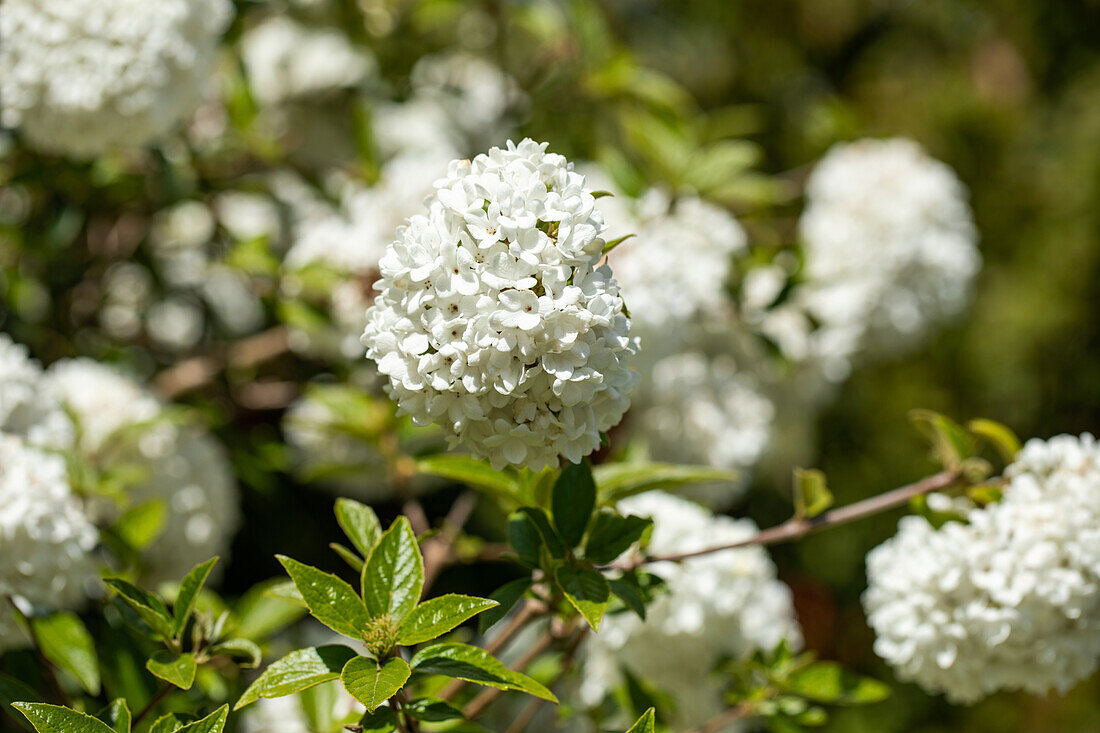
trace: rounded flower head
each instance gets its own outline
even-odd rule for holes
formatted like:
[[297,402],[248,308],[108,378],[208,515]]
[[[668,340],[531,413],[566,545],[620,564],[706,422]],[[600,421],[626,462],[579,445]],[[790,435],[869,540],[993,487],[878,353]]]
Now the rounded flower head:
[[460,442],[499,469],[508,463],[537,469],[558,465],[560,455],[575,462],[599,447],[599,434],[615,425],[626,411],[636,376],[623,362],[636,351],[617,286],[607,265],[601,266],[604,222],[583,179],[562,156],[546,152],[546,145],[525,140],[467,161],[454,161],[427,201],[429,213],[412,217],[380,261],[379,294],[369,312],[363,343],[389,381],[390,396],[418,423],[439,422],[453,445]]
[[904,347],[921,335],[928,325],[957,314],[966,304],[969,287],[980,266],[975,230],[964,186],[948,166],[927,156],[917,143],[905,139],[867,140],[835,146],[816,167],[806,184],[807,205],[798,225],[805,245],[805,288],[801,294],[810,313],[826,330],[836,330],[842,338],[857,347],[881,350]]
[[214,60],[219,36],[231,17],[232,7],[228,0],[70,0],[61,3],[38,0],[6,0],[0,18],[0,125],[20,128],[28,141],[44,151],[90,157],[114,148],[140,146],[164,134],[195,107]]
[[[141,480],[126,487],[128,501],[134,506],[156,500],[163,502],[167,513],[162,532],[144,552],[147,571],[143,579],[149,583],[178,579],[195,565],[215,555],[225,555],[239,520],[237,489],[231,465],[221,446],[211,437],[188,426],[178,425],[164,418],[161,402],[138,384],[109,367],[84,358],[57,362],[46,372],[44,391],[69,409],[76,418],[77,449],[88,456],[110,446],[112,456],[143,471]],[[123,435],[118,431],[143,424],[137,436]],[[103,508],[88,507],[95,514]]]
[[1094,671],[1100,658],[1100,446],[1088,435],[1029,442],[1004,474],[1009,480],[1001,502],[970,511],[967,524],[949,522],[937,530],[920,517],[904,517],[895,536],[871,552],[867,559],[869,586],[863,599],[869,623],[876,633],[875,651],[893,666],[898,676],[955,702],[970,703],[998,690],[1021,690],[1042,695],[1054,690],[1064,692]]
[[[724,709],[722,677],[711,672],[723,658],[741,658],[757,650],[770,651],[785,639],[793,648],[801,644],[801,634],[794,616],[790,590],[776,578],[776,568],[761,547],[746,547],[709,554],[678,563],[657,563],[648,568],[667,582],[667,591],[648,606],[645,622],[630,611],[608,616],[603,620],[599,634],[586,640],[580,695],[585,704],[595,706],[622,681],[622,669],[668,693],[676,702],[676,729],[694,728]],[[648,552],[658,555],[696,550],[714,544],[745,539],[757,531],[753,522],[715,515],[689,501],[661,492],[650,492],[619,502],[621,512],[654,518],[654,526]]]
[[[76,609],[84,599],[87,586],[96,579],[96,565],[91,554],[98,541],[98,534],[83,513],[69,486],[64,459],[32,448],[15,436],[0,433],[0,558],[0,597],[14,599],[28,610]],[[29,644],[6,602],[0,608],[0,651]]]
[[40,394],[39,390],[43,373],[39,364],[30,358],[25,347],[12,341],[7,335],[0,333],[0,432],[16,435],[25,438],[33,444],[57,442],[66,438],[69,434],[68,420],[56,403]]

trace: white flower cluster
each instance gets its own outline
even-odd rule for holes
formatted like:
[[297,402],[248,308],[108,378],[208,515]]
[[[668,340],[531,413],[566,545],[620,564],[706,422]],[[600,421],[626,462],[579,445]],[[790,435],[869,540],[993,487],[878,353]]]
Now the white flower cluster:
[[[69,485],[64,459],[29,446],[16,436],[0,433],[0,559],[0,598],[14,598],[25,612],[41,608],[53,610],[78,608],[85,597],[86,590],[98,577],[92,552],[98,542],[98,533],[85,516]],[[29,641],[13,617],[6,601],[0,607],[0,650],[28,645]]]
[[614,269],[635,326],[641,331],[643,347],[648,351],[666,341],[683,338],[682,327],[698,317],[713,317],[723,312],[728,299],[724,287],[732,269],[733,257],[747,249],[747,237],[741,225],[726,210],[695,197],[684,197],[673,202],[665,192],[654,189],[647,192],[632,206],[621,196],[602,197],[598,205],[608,221],[612,221],[612,212],[625,214],[607,236],[613,239],[626,235],[635,234],[612,251],[608,259]]
[[[667,591],[648,606],[646,622],[629,611],[604,618],[599,634],[586,640],[579,695],[586,705],[597,706],[622,680],[622,667],[672,696],[676,703],[676,729],[694,728],[725,708],[721,676],[711,672],[723,657],[741,658],[757,650],[771,650],[785,639],[793,648],[801,645],[801,634],[794,616],[790,590],[776,578],[776,568],[761,547],[746,547],[709,554],[678,563],[657,563],[648,568],[667,581]],[[655,554],[677,553],[747,538],[757,531],[752,522],[714,515],[691,502],[662,492],[650,492],[619,502],[619,511],[653,518],[654,526],[648,551]]]
[[372,73],[375,63],[370,56],[353,46],[345,34],[336,28],[306,27],[285,16],[272,16],[247,31],[241,38],[241,55],[250,83],[250,89],[260,102],[271,104],[356,86]]
[[898,677],[955,702],[972,703],[997,690],[1021,690],[1042,695],[1054,690],[1064,692],[1094,671],[1100,658],[1100,447],[1090,434],[1029,441],[1005,473],[1009,479],[1001,502],[970,511],[967,523],[949,522],[937,530],[917,516],[902,519],[897,534],[867,555],[868,588],[863,598],[869,621],[876,634],[875,651],[895,668]]
[[[366,710],[363,706],[346,693],[340,682],[334,681],[310,689],[306,693],[311,699],[307,702],[302,693],[271,699],[262,698],[242,713],[241,722],[243,733],[312,733],[316,729],[311,721],[335,721],[342,730],[342,723],[356,722]],[[335,726],[320,729],[328,730]],[[307,706],[311,713],[307,714]]]
[[36,445],[61,443],[69,439],[71,432],[68,420],[58,406],[40,398],[39,389],[42,372],[41,367],[30,359],[26,348],[0,333],[0,434],[9,434],[22,437]]
[[369,313],[364,343],[381,372],[390,378],[390,395],[420,424],[439,422],[452,445],[460,442],[499,469],[507,464],[526,465],[534,470],[559,464],[559,455],[576,462],[599,446],[600,433],[616,425],[629,405],[629,393],[638,378],[623,362],[636,350],[616,284],[607,266],[597,266],[602,255],[604,223],[584,179],[563,157],[528,139],[467,161],[453,161],[428,202],[428,214],[413,216],[381,260],[380,293]]
[[142,554],[147,567],[144,580],[149,583],[177,580],[195,565],[215,555],[225,556],[239,520],[237,488],[231,465],[222,447],[210,435],[161,419],[163,408],[159,401],[138,384],[109,367],[87,359],[69,359],[52,365],[44,376],[43,391],[55,402],[63,405],[75,415],[79,439],[76,448],[90,456],[106,448],[122,429],[150,423],[134,441],[123,441],[119,459],[141,467],[145,474],[138,484],[127,487],[127,495],[134,506],[154,500],[163,501],[167,513],[162,532]]
[[47,3],[40,0],[6,0],[0,18],[0,125],[19,128],[30,143],[45,151],[92,157],[115,148],[140,146],[168,132],[180,119],[195,108],[215,59],[219,36],[233,15],[229,0],[71,0]]
[[[638,426],[649,439],[650,453],[659,460],[698,464],[733,470],[746,470],[755,464],[770,443],[775,406],[759,389],[750,373],[741,370],[731,357],[725,355],[709,358],[700,352],[684,352],[663,358],[652,367],[649,383],[644,386],[645,401],[640,407]],[[716,508],[728,508],[742,493],[744,481],[694,487],[685,495]]]
[[[955,315],[966,305],[969,287],[980,267],[975,228],[963,184],[948,166],[929,157],[916,142],[904,139],[864,140],[835,146],[818,164],[806,184],[807,205],[798,225],[804,245],[806,283],[799,294],[807,313],[823,327],[822,339],[847,344],[851,350],[900,350],[914,341],[931,325]],[[847,376],[844,367],[832,367],[836,377]],[[836,351],[834,343],[824,351]]]

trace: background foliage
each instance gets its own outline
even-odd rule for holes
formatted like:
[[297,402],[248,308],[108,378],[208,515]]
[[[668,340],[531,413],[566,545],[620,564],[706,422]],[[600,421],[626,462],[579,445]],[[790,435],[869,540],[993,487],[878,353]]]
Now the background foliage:
[[[762,154],[758,168],[781,178],[742,181],[738,189],[711,192],[738,211],[768,200],[767,215],[782,220],[797,213],[774,181],[795,180],[835,141],[865,136],[911,136],[955,169],[970,189],[985,263],[967,315],[910,356],[858,369],[817,425],[816,438],[801,460],[824,469],[840,502],[854,501],[936,469],[904,416],[916,405],[961,418],[982,415],[1003,421],[1024,437],[1095,430],[1100,408],[1100,149],[1100,9],[1093,2],[822,0],[577,0],[559,3],[343,0],[337,13],[351,36],[370,47],[387,77],[401,79],[421,54],[457,46],[489,51],[531,96],[519,117],[518,129],[568,156],[614,162],[611,151],[622,151],[639,181],[679,183],[692,174],[650,123],[655,119],[683,137],[733,134],[756,142]],[[0,324],[44,361],[80,354],[123,363],[151,378],[177,358],[142,342],[123,343],[102,333],[95,320],[96,286],[111,263],[135,254],[147,214],[182,195],[211,195],[286,154],[279,141],[255,130],[248,94],[234,88],[228,72],[233,143],[193,167],[153,156],[139,175],[107,162],[81,164],[12,151],[0,161],[0,174],[21,191],[0,196]],[[230,450],[244,490],[244,523],[221,586],[230,597],[279,572],[277,552],[320,566],[331,565],[328,544],[338,533],[328,495],[293,477],[279,432],[280,408],[239,399],[238,387],[259,376],[299,384],[326,367],[308,359],[284,355],[272,363],[242,369],[183,399],[205,412]],[[792,586],[808,649],[884,680],[892,677],[873,655],[859,603],[865,552],[892,533],[896,516],[886,515],[774,551],[783,578]],[[1001,694],[971,708],[956,708],[902,685],[885,704],[838,711],[828,726],[837,731],[936,731],[1091,730],[1100,714],[1095,678],[1063,698]],[[789,465],[759,470],[749,500],[737,509],[766,527],[788,514]],[[501,565],[452,567],[436,589],[485,595],[509,578]],[[429,515],[443,514],[458,492],[449,488],[424,498]],[[231,37],[261,4],[241,1]],[[401,507],[386,503],[377,509],[386,526]],[[471,525],[491,526],[497,518],[475,516]]]

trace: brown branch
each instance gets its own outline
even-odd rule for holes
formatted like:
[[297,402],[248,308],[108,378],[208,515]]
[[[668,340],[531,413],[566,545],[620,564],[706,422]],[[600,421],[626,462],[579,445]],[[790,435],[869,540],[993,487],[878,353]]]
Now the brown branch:
[[175,689],[173,685],[165,683],[161,688],[147,704],[134,717],[132,724],[135,727],[147,716]]
[[747,703],[741,703],[726,710],[707,721],[702,725],[695,729],[688,732],[690,733],[717,733],[733,723],[744,719],[753,715],[754,711],[753,707]]
[[457,498],[443,521],[443,525],[440,534],[433,538],[422,547],[424,563],[424,592],[427,592],[451,555],[454,544],[473,511],[477,501],[477,493],[468,490]]
[[917,482],[832,510],[811,518],[793,518],[777,526],[760,531],[745,540],[713,546],[693,551],[656,556],[638,556],[604,566],[603,569],[629,571],[645,564],[664,561],[676,562],[725,550],[754,545],[768,546],[798,539],[820,530],[841,525],[874,515],[906,504],[912,498],[948,488],[962,477],[962,472],[956,469],[944,471],[925,478]]
[[408,519],[414,533],[419,536],[429,531],[430,525],[423,506],[417,498],[410,498],[403,503],[402,512]]
[[224,353],[200,355],[186,359],[159,373],[152,381],[153,389],[163,398],[169,400],[181,394],[206,385],[212,381],[226,368],[238,369],[252,367],[285,353],[290,348],[287,328],[278,326],[244,339],[225,348]]

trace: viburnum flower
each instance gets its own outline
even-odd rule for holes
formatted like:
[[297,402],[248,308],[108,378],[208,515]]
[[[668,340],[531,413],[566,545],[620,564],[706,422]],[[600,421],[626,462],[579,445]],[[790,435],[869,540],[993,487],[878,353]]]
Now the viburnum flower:
[[233,15],[229,0],[71,0],[45,3],[40,0],[5,0],[0,19],[0,125],[19,128],[28,141],[43,151],[90,157],[116,148],[140,146],[164,134],[196,107],[215,60],[219,37]]
[[[801,646],[801,633],[794,614],[790,589],[777,579],[776,568],[762,547],[748,546],[699,556],[680,563],[655,563],[648,568],[667,582],[667,590],[648,606],[646,621],[631,612],[606,615],[598,635],[590,635],[585,643],[579,692],[583,704],[595,707],[621,683],[624,671],[670,695],[675,702],[675,730],[686,730],[700,725],[727,707],[723,699],[723,676],[712,672],[724,658],[740,659],[756,651],[771,651],[784,639],[793,649]],[[717,515],[687,500],[655,490],[618,502],[620,512],[653,518],[654,524],[647,552],[657,555],[693,551],[717,544],[745,539],[757,532],[752,521]]]
[[[215,555],[225,556],[239,521],[238,493],[233,470],[225,451],[211,436],[191,426],[177,424],[163,417],[163,405],[143,387],[110,367],[85,358],[58,361],[47,370],[41,393],[68,409],[76,419],[77,444],[54,447],[73,448],[90,458],[111,445],[114,457],[145,472],[140,481],[125,488],[132,506],[155,500],[163,502],[167,513],[162,532],[142,553],[147,568],[142,580],[152,583],[176,580],[197,564]],[[119,441],[119,430],[141,426],[140,434]],[[97,515],[102,507],[88,506],[87,511]]]
[[382,275],[363,339],[369,356],[389,379],[389,393],[417,423],[439,422],[452,445],[461,443],[499,469],[508,464],[525,465],[534,470],[558,465],[560,455],[575,463],[598,447],[601,434],[621,420],[637,378],[624,362],[636,351],[617,285],[607,265],[601,265],[604,223],[584,179],[562,156],[545,151],[547,146],[528,139],[468,160],[454,160],[427,201],[428,213],[412,217],[379,262]]
[[30,640],[18,626],[5,599],[12,598],[26,611],[75,609],[84,601],[88,587],[98,578],[92,552],[98,542],[98,533],[85,516],[77,499],[70,489],[64,460],[59,456],[35,449],[13,435],[0,433],[0,586],[0,595],[5,601],[0,607],[0,652],[8,648],[29,646]]
[[967,523],[950,521],[937,530],[921,517],[904,517],[895,536],[867,555],[868,587],[863,599],[869,622],[876,635],[875,651],[893,666],[900,679],[915,682],[930,693],[942,693],[952,702],[972,703],[997,690],[1022,690],[1041,695],[1054,690],[1063,692],[1093,673],[1100,658],[1100,446],[1090,434],[1030,441],[1004,473],[1009,480],[1000,502],[968,512]]

